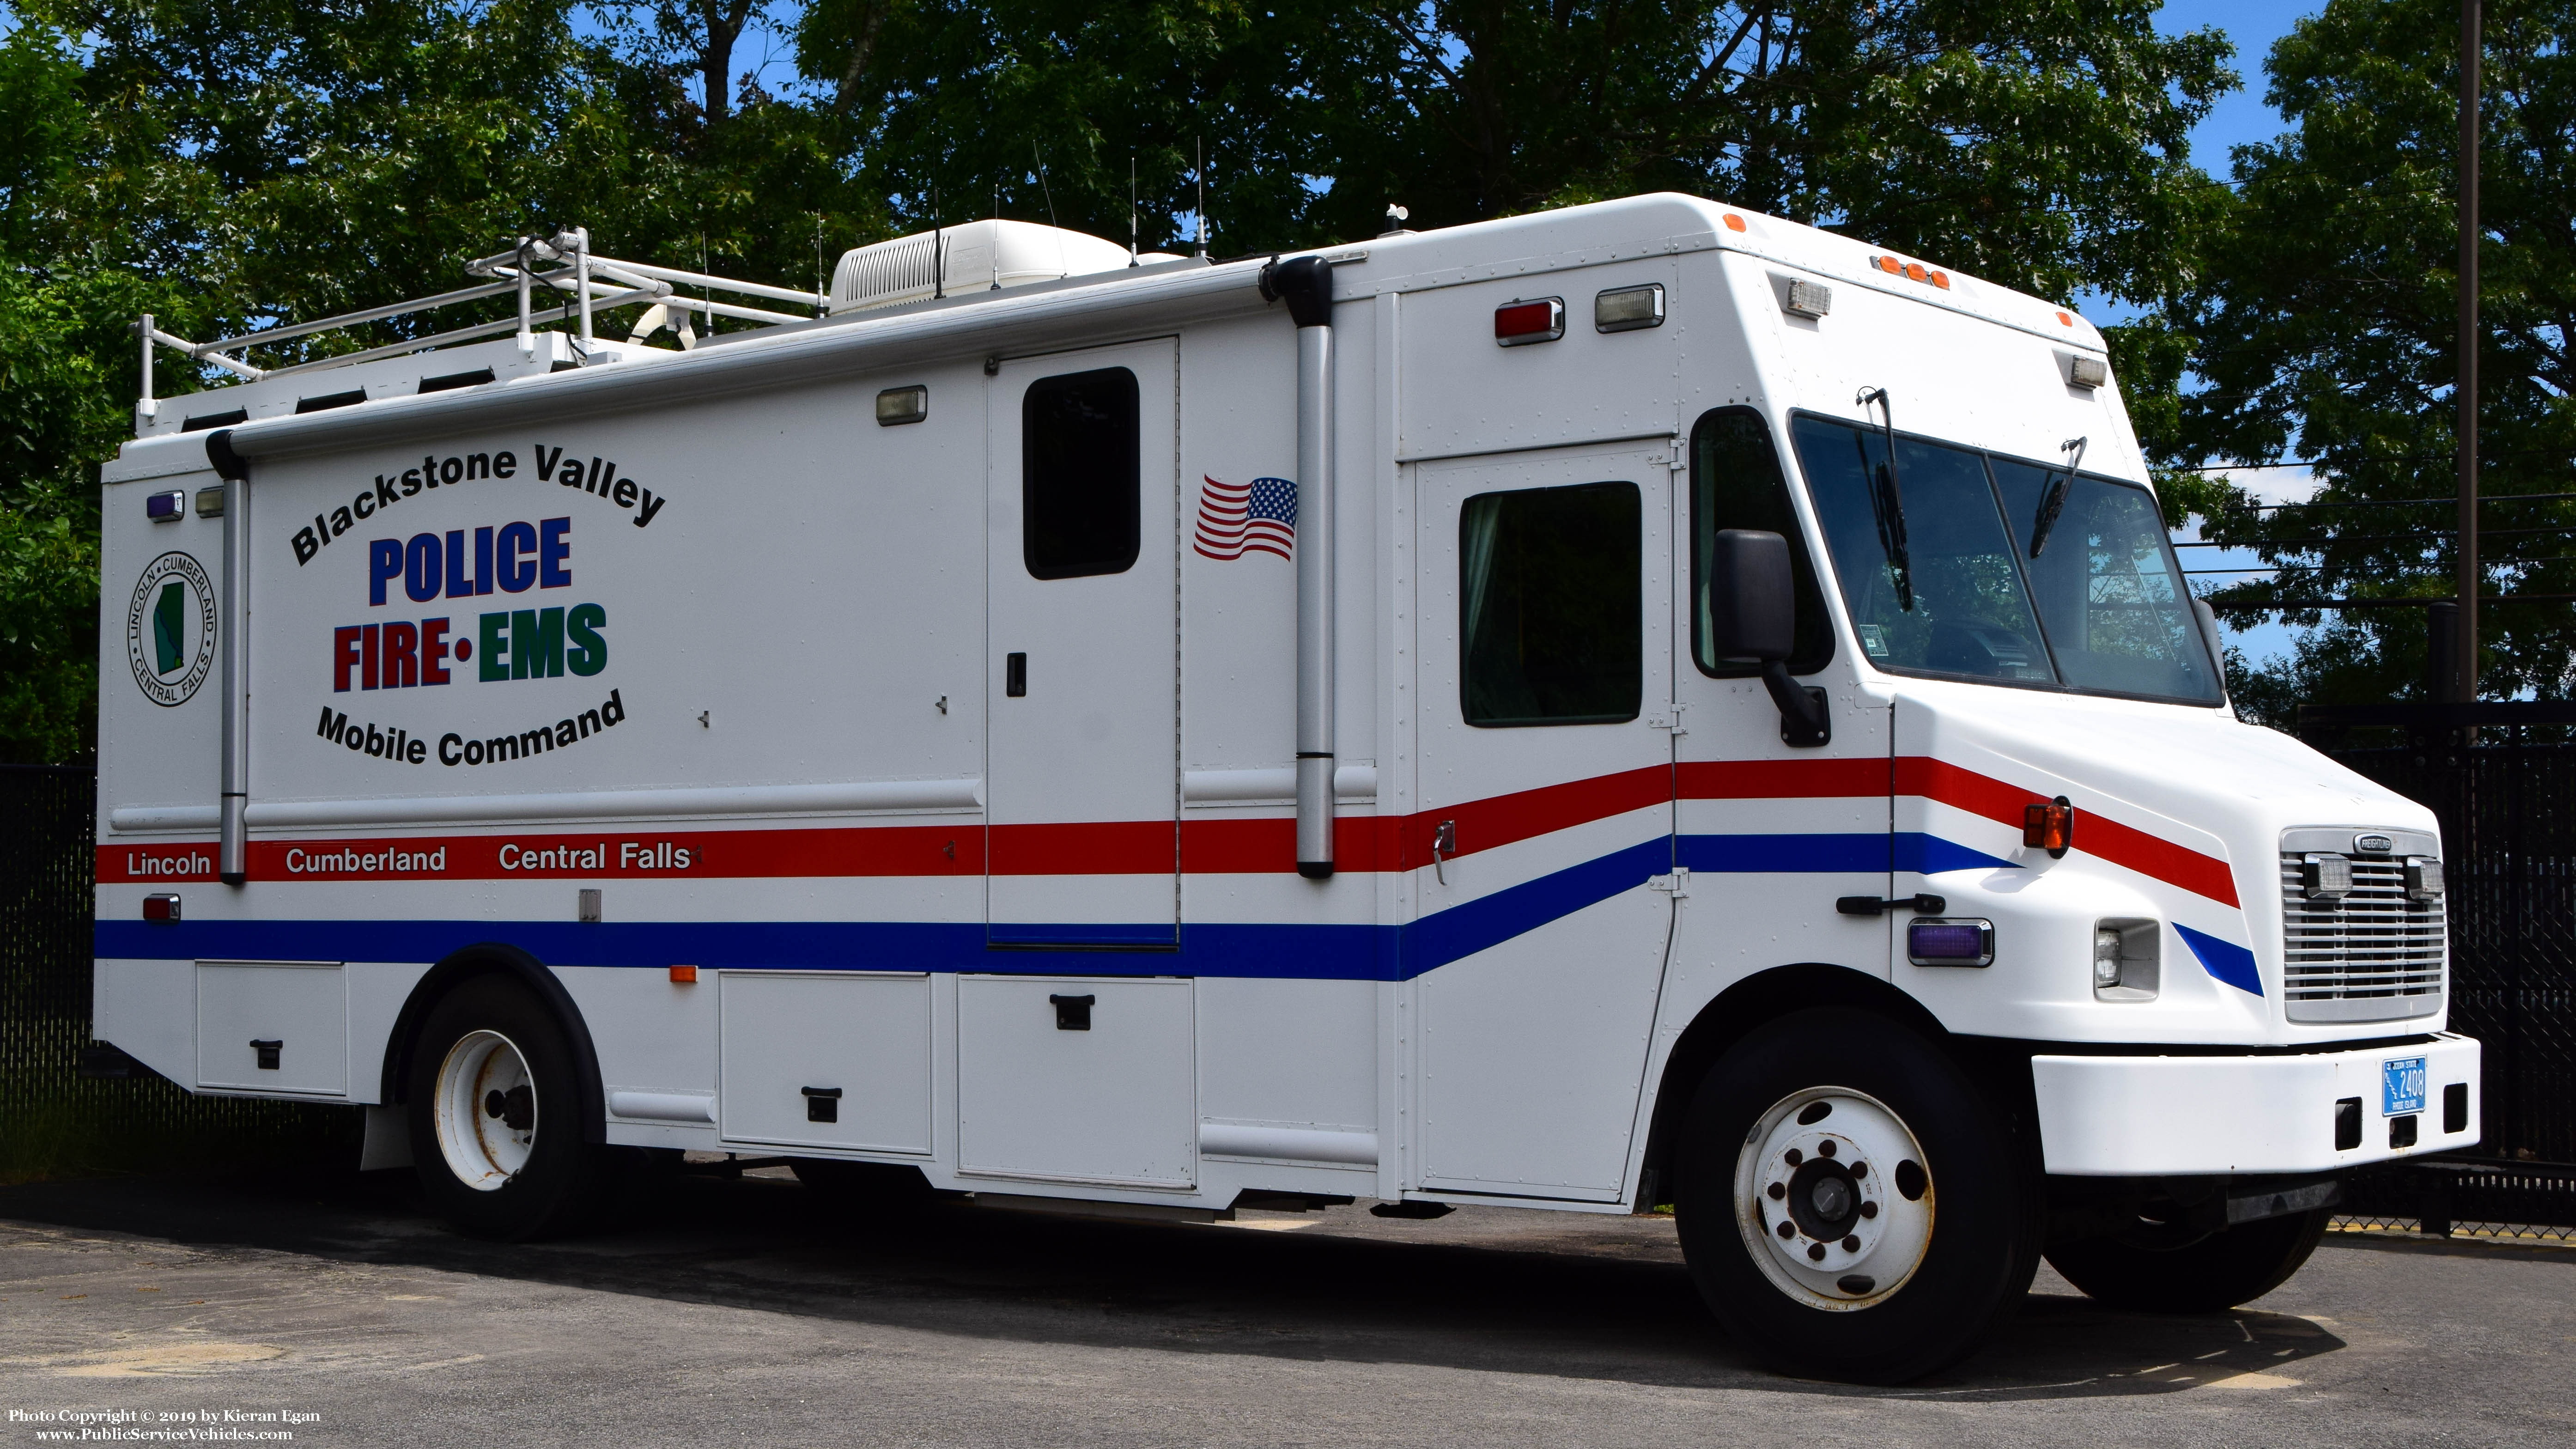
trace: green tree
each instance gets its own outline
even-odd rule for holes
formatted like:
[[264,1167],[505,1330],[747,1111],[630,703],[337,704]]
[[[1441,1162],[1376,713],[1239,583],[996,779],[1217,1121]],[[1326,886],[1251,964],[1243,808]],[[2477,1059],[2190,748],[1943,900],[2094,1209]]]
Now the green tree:
[[[138,346],[127,325],[148,311],[170,332],[203,340],[444,290],[463,282],[458,266],[522,233],[586,223],[601,251],[812,286],[819,233],[841,244],[882,234],[882,212],[858,186],[830,125],[812,109],[751,96],[717,123],[685,91],[691,74],[633,36],[582,27],[572,0],[103,0],[92,5],[29,0],[0,39],[0,759],[69,759],[92,744],[97,636],[96,466],[130,435]],[[256,362],[272,366],[477,321],[463,308],[257,350]],[[165,357],[158,379],[165,396],[217,382]]]
[[[2313,461],[2321,490],[2304,506],[2263,510],[2240,491],[2208,516],[2207,537],[2257,548],[2276,575],[2220,590],[2217,601],[2243,609],[2278,600],[2383,596],[2450,597],[2456,581],[2457,6],[2446,0],[2334,0],[2273,49],[2268,97],[2293,128],[2274,142],[2237,150],[2238,200],[2217,233],[2182,328],[2193,336],[2192,366],[2206,384],[2184,401],[2176,460]],[[2488,0],[2484,68],[2481,407],[2484,593],[2576,593],[2576,503],[2568,499],[2567,460],[2576,449],[2576,357],[2570,354],[2576,283],[2576,5],[2563,0]],[[2426,616],[2416,607],[2334,612],[2287,610],[2292,621],[2325,626],[2306,636],[2284,674],[2256,691],[2278,700],[2361,701],[2424,695]],[[2484,605],[2483,692],[2565,698],[2575,680],[2567,603]]]
[[1303,0],[1257,8],[1219,0],[1153,0],[1122,8],[1049,0],[1003,5],[964,0],[816,0],[798,33],[804,73],[833,87],[870,166],[908,197],[926,197],[929,182],[976,213],[998,178],[1015,208],[1034,141],[1057,169],[1056,201],[1080,194],[1085,217],[1123,234],[1128,157],[1135,156],[1154,218],[1192,206],[1194,141],[1209,145],[1209,201],[1226,251],[1321,243],[1374,233],[1390,200],[1409,206],[1415,226],[1445,225],[1647,190],[1678,189],[1841,229],[2047,296],[2090,289],[2149,303],[2178,292],[2211,197],[2187,153],[2186,132],[2233,81],[2228,43],[2214,32],[2158,37],[2153,0],[1906,0],[1862,8],[1823,0],[1560,0],[1455,0],[1375,5]]

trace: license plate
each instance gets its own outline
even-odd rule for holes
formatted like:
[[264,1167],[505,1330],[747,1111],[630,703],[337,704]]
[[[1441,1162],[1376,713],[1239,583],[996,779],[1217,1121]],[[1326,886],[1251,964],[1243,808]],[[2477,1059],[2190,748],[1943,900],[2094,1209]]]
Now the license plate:
[[2425,1110],[2426,1073],[2424,1057],[2387,1060],[2383,1062],[2383,1115],[2390,1116],[2419,1113]]

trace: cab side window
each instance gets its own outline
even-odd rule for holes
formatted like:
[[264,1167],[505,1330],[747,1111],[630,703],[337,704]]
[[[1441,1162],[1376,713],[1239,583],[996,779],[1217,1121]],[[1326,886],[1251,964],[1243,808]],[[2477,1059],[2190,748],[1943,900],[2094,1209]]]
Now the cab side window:
[[1622,722],[1638,717],[1642,693],[1641,494],[1633,482],[1603,483],[1481,494],[1466,500],[1461,519],[1461,710],[1470,726],[1499,727]]
[[1834,654],[1834,641],[1821,590],[1788,493],[1788,488],[1768,426],[1758,413],[1748,408],[1724,408],[1702,416],[1691,435],[1693,655],[1702,673],[1719,677],[1758,675],[1760,665],[1716,661],[1709,640],[1709,574],[1716,533],[1727,528],[1777,532],[1788,541],[1795,591],[1793,650],[1787,666],[1792,674],[1811,674],[1825,667]]
[[1035,579],[1061,579],[1122,573],[1136,563],[1140,546],[1139,395],[1136,376],[1124,367],[1042,378],[1030,385],[1023,399],[1022,543],[1025,566]]

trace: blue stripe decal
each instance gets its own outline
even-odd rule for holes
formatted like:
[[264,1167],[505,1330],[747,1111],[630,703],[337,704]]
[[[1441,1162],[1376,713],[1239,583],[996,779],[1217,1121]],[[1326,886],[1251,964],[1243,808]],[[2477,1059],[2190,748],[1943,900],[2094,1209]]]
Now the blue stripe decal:
[[1966,869],[2018,868],[2011,862],[1923,832],[1896,832],[1893,836],[1876,833],[1799,833],[1727,835],[1685,835],[1680,838],[1680,863],[1698,873],[1885,873],[1892,869],[1929,874]]
[[1897,869],[1930,875],[1948,871],[1970,869],[2019,869],[2013,862],[1989,855],[1927,833],[1898,831],[1893,838],[1893,851]]
[[2207,974],[2221,982],[2259,997],[2263,995],[2256,959],[2250,949],[2176,923],[2174,928],[2203,966]]
[[[467,946],[506,941],[555,966],[746,967],[1077,975],[1171,975],[1284,979],[1402,981],[1477,953],[1632,890],[1670,869],[1676,842],[1657,838],[1501,890],[1403,926],[1185,922],[1176,951],[1131,949],[1141,928],[1127,925],[1015,927],[1051,944],[1075,940],[1096,949],[991,950],[984,922],[614,922],[423,920],[98,921],[93,948],[99,958],[369,961],[434,961]],[[1677,841],[1682,865],[1707,873],[1882,873],[1888,869],[1890,838],[1876,834],[1684,835]],[[1908,869],[1942,870],[2010,864],[1934,837],[1899,834],[1894,854]]]
[[1650,877],[1669,872],[1673,846],[1668,836],[1646,842],[1419,919],[1409,930],[1407,975],[1417,975],[1486,949],[1644,884]]
[[1889,837],[1883,833],[1818,834],[1787,833],[1771,834],[1715,835],[1687,834],[1679,838],[1679,863],[1697,873],[1865,873],[1883,875],[1889,870]]

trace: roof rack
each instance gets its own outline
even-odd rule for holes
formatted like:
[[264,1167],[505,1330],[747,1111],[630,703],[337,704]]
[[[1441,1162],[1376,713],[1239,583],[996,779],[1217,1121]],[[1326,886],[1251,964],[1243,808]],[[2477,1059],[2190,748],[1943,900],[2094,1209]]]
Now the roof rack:
[[[646,307],[626,341],[636,344],[668,325],[684,350],[695,347],[694,314],[774,325],[809,320],[802,316],[711,299],[713,291],[797,304],[818,318],[829,314],[829,294],[794,290],[593,254],[586,228],[574,227],[544,238],[520,236],[510,249],[467,263],[466,273],[496,280],[446,293],[200,343],[162,331],[148,313],[134,324],[141,340],[142,388],[137,421],[156,418],[156,346],[232,373],[248,382],[343,367],[516,331],[521,353],[534,353],[537,326],[577,319],[580,344],[593,341],[595,315],[633,305]],[[243,358],[250,349],[510,293],[517,293],[517,317],[467,326],[364,350],[271,368],[258,367]],[[535,309],[534,295],[538,288],[571,297],[552,308]],[[681,293],[680,285],[701,289],[698,297]]]

